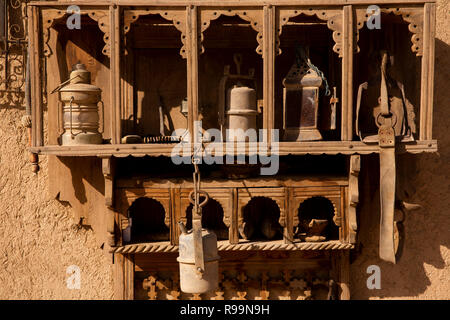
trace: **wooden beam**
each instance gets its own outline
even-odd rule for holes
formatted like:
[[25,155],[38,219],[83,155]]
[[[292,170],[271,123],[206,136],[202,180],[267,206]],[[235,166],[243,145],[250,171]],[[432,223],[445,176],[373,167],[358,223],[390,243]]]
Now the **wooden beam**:
[[198,10],[196,6],[188,6],[186,10],[187,14],[186,18],[188,43],[187,58],[187,74],[188,82],[187,80],[188,112],[188,126],[192,141],[196,141],[196,137],[194,133],[194,122],[198,120],[198,105],[199,101],[198,90],[198,62],[199,56],[198,47],[199,49],[198,38],[199,34],[198,29]]
[[353,137],[353,55],[354,51],[353,46],[353,37],[354,33],[353,22],[353,9],[351,5],[348,5],[343,7],[343,39],[342,48],[343,52],[342,63],[342,98],[341,135],[341,140],[346,141],[351,141]]
[[432,138],[432,124],[433,102],[434,78],[435,43],[436,7],[434,3],[427,3],[424,7],[423,39],[423,49],[422,62],[421,83],[420,123],[419,136],[420,140],[428,140]]
[[111,50],[110,61],[110,105],[111,133],[111,144],[121,144],[121,132],[120,103],[121,99],[120,84],[120,27],[120,9],[116,5],[109,6],[110,22]]
[[275,72],[275,63],[276,37],[275,33],[276,29],[275,20],[275,6],[270,5],[264,6],[263,47],[263,71],[264,75],[263,82],[263,129],[268,130],[269,135],[267,138],[267,142],[270,147],[271,141],[271,133],[274,128],[275,106],[275,90],[274,86]]
[[[167,7],[192,5],[209,7],[226,6],[234,6],[238,7],[249,6],[261,6],[266,5],[269,1],[261,0],[224,0],[220,2],[213,0],[185,0],[187,1],[175,0],[171,1],[165,0],[153,0],[150,4],[148,0],[102,0],[98,1],[88,0],[80,0],[76,1],[70,0],[63,0],[59,1],[32,1],[27,5],[40,6],[49,6],[73,4],[88,5],[92,5],[99,6],[103,5],[107,6],[113,4],[127,6],[167,6]],[[271,0],[270,4],[278,6],[282,5],[285,6],[301,5],[303,6],[318,5],[322,6],[327,5],[337,6],[349,4],[356,5],[369,5],[374,4],[374,0]],[[402,4],[412,4],[435,3],[435,0],[377,0],[376,4],[380,5],[387,4],[393,4],[397,5]]]
[[29,19],[28,25],[29,47],[30,61],[31,87],[31,97],[32,119],[32,147],[43,146],[43,120],[42,97],[41,72],[41,54],[39,42],[40,36],[40,29],[39,25],[40,15],[40,8],[36,7],[28,7],[28,12],[27,12]]

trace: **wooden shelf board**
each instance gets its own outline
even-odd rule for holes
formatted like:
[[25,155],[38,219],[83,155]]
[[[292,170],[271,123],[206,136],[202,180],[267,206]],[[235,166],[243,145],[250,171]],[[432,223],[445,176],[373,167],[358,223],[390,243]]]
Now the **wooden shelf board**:
[[[193,5],[209,7],[210,6],[217,7],[218,5],[217,1],[207,0],[175,0],[171,1],[165,0],[155,0],[150,3],[146,0],[101,0],[97,1],[89,0],[79,0],[39,1],[30,1],[29,5],[42,6],[53,6],[58,5],[60,6],[68,3],[73,4],[104,6],[102,5],[147,6],[165,6],[167,7]],[[322,5],[339,6],[352,4],[353,5],[368,5],[373,4],[373,0],[274,0],[270,1],[258,0],[225,0],[220,3],[219,6],[262,6],[268,3],[275,5],[300,5],[304,6],[313,5]],[[435,3],[435,0],[378,0],[377,5],[390,4],[405,5],[431,3]]]
[[[329,250],[347,250],[355,248],[353,244],[341,242],[338,240],[333,240],[322,242],[303,242],[297,241],[293,243],[286,243],[282,240],[268,241],[256,241],[240,240],[238,244],[230,244],[228,240],[218,241],[218,251],[247,251],[251,250],[272,251],[280,250],[284,251]],[[171,245],[169,241],[162,241],[162,242],[130,244],[111,248],[110,253],[133,254],[139,253],[162,252],[168,253],[171,252],[178,252],[178,246]]]
[[[178,144],[106,144],[102,145],[64,146],[55,145],[35,147],[30,147],[29,152],[44,155],[69,156],[71,157],[78,156],[109,157],[124,157],[131,156],[135,157],[152,156],[166,156],[171,157],[173,148]],[[377,144],[368,144],[358,141],[319,141],[317,142],[280,142],[278,149],[272,147],[272,152],[281,156],[290,155],[302,155],[309,154],[314,155],[327,154],[331,155],[342,154],[348,155],[355,154],[364,154],[379,153],[379,148]],[[397,153],[407,153],[437,152],[437,140],[431,140],[429,141],[419,141],[408,143],[399,143],[397,146]],[[253,146],[246,145],[246,147],[234,150],[234,154],[256,154],[258,149],[263,145]],[[219,144],[212,143],[206,146],[206,150],[214,150],[214,155],[219,156],[227,154],[225,146],[221,152]]]

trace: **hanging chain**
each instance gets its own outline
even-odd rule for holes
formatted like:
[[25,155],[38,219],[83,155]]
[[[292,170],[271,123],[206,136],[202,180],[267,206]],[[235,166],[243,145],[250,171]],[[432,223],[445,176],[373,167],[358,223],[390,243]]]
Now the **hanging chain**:
[[[201,179],[200,172],[198,166],[200,160],[195,149],[192,158],[192,162],[194,166],[193,181],[194,185],[194,189],[189,195],[189,201],[193,204],[192,217],[193,236],[194,244],[194,256],[195,266],[199,277],[202,278],[203,274],[205,270],[205,265],[203,247],[202,225],[201,222],[202,207],[205,206],[209,199],[208,194],[204,191],[201,190]],[[200,203],[200,195],[202,195],[205,199]],[[202,151],[202,146],[197,150],[198,151]]]

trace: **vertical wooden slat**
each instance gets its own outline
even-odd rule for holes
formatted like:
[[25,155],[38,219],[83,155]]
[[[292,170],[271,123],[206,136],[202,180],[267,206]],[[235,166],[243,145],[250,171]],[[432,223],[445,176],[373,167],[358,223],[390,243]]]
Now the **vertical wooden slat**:
[[292,188],[285,188],[285,198],[286,206],[285,204],[286,220],[286,225],[284,229],[284,242],[287,243],[291,243],[293,240],[293,228],[294,212],[292,204],[292,198],[293,200],[292,192]]
[[232,197],[231,218],[231,226],[229,230],[229,243],[234,244],[238,243],[239,239],[238,224],[238,212],[239,208],[238,195],[238,189],[233,187],[232,192]]
[[420,129],[419,136],[420,140],[432,140],[432,122],[433,100],[434,78],[435,39],[435,22],[436,8],[434,3],[426,3],[424,6],[423,40],[422,70],[421,81],[421,88]]
[[187,53],[187,75],[188,79],[187,84],[188,94],[188,115],[189,131],[191,135],[191,138],[195,139],[194,130],[194,121],[198,121],[198,60],[199,56],[198,51],[198,11],[196,6],[191,5],[187,7],[188,50]]
[[29,6],[27,12],[29,19],[28,27],[29,47],[29,53],[31,57],[30,62],[31,86],[31,96],[32,118],[32,146],[43,146],[43,125],[42,94],[41,71],[41,58],[39,42],[39,34],[40,30],[39,23],[39,7]]
[[343,41],[342,48],[343,52],[342,63],[342,101],[341,140],[346,141],[351,141],[353,137],[353,89],[352,85],[353,81],[353,59],[354,47],[353,38],[354,34],[353,29],[353,9],[351,5],[343,7]]
[[275,7],[271,5],[268,5],[264,7],[263,48],[263,69],[264,73],[263,84],[263,128],[269,131],[269,136],[267,137],[269,146],[271,142],[271,130],[274,129],[275,107],[274,85],[275,67],[275,34],[276,30],[275,21]]
[[347,250],[343,250],[339,252],[340,258],[339,278],[340,292],[340,300],[350,300],[350,275],[350,264],[349,251]]
[[111,107],[110,105],[111,123],[111,144],[119,144],[121,139],[120,101],[121,94],[119,88],[120,90],[120,18],[120,13],[118,5],[113,5],[109,7],[110,19],[111,50],[110,63],[110,99]]

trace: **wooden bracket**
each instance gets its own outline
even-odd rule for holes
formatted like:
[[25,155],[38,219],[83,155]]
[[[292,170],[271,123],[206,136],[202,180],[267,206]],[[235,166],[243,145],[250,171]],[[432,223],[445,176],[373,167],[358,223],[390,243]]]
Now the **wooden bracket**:
[[310,8],[306,9],[300,8],[291,8],[287,9],[283,8],[277,9],[277,26],[278,30],[276,44],[276,51],[279,56],[281,54],[281,50],[279,47],[280,41],[279,37],[281,36],[283,26],[288,23],[289,19],[303,14],[310,16],[314,15],[321,20],[327,21],[327,27],[333,31],[332,37],[336,44],[333,47],[333,51],[337,53],[339,57],[343,57],[342,47],[343,35],[343,31],[342,26],[343,16],[342,9],[316,9]]
[[356,241],[356,233],[358,228],[357,223],[356,212],[356,208],[359,201],[359,191],[358,178],[360,170],[360,155],[352,155],[350,158],[350,165],[348,195],[348,202],[347,206],[348,210],[349,242],[354,244]]
[[[181,32],[181,40],[182,46],[180,50],[180,54],[185,60],[187,56],[186,47],[185,47],[187,38],[186,33],[187,29],[186,14],[186,10],[182,9],[173,9],[149,8],[133,10],[124,10],[124,17],[123,30],[125,35],[130,31],[131,25],[134,22],[139,19],[140,16],[153,14],[154,15],[159,15],[163,18],[167,20],[172,21],[175,28]],[[125,54],[127,53],[125,50]]]
[[[411,40],[412,44],[411,49],[413,53],[416,53],[416,56],[422,56],[423,52],[423,35],[424,15],[424,11],[423,7],[402,7],[404,8],[397,7],[393,8],[387,7],[381,7],[380,9],[381,13],[385,13],[387,14],[392,13],[396,15],[401,15],[404,21],[408,23],[408,30],[412,33]],[[359,30],[363,28],[369,16],[367,12],[367,7],[362,8],[358,8],[355,10],[356,14],[356,34],[355,39],[356,45],[354,46],[356,52],[360,52],[359,46],[357,45],[359,37]]]
[[256,51],[258,54],[263,55],[263,19],[264,19],[262,10],[254,9],[220,9],[200,8],[199,12],[201,25],[200,28],[200,39],[199,44],[201,47],[199,51],[200,55],[204,52],[204,48],[202,44],[204,37],[203,33],[210,25],[211,21],[218,19],[222,15],[231,16],[235,16],[235,15],[244,20],[250,22],[251,27],[257,32],[257,38],[256,38],[258,45]]
[[[50,35],[50,29],[54,24],[55,20],[60,19],[69,14],[65,8],[58,9],[42,9],[43,39],[43,50],[44,56],[48,57],[52,54],[52,50],[48,44]],[[92,19],[98,23],[99,28],[104,34],[103,39],[105,43],[102,53],[110,58],[110,18],[108,9],[102,10],[99,9],[95,10],[90,10],[81,10],[80,14],[88,15]]]

